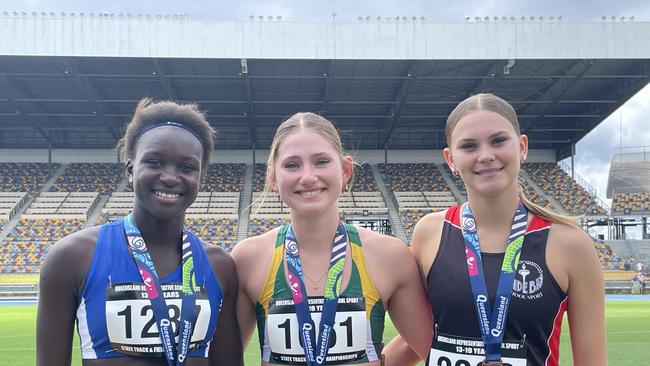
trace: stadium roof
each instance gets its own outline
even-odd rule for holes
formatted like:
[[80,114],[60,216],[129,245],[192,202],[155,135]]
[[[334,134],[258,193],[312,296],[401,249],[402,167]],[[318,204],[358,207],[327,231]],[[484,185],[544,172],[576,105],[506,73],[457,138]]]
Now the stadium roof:
[[[241,44],[224,44],[224,50],[200,50],[196,55],[183,42],[200,35],[200,24],[181,24],[177,48],[171,48],[168,39],[155,38],[156,30],[141,31],[148,21],[137,23],[140,28],[112,36],[107,32],[118,20],[41,19],[28,18],[19,24],[14,17],[0,18],[5,42],[0,47],[0,148],[113,148],[140,97],[197,102],[220,132],[216,147],[222,149],[267,149],[278,123],[296,111],[313,111],[328,117],[342,130],[346,147],[357,149],[438,149],[444,147],[444,122],[449,112],[461,99],[479,92],[493,92],[509,100],[517,109],[524,132],[530,136],[531,148],[556,150],[558,159],[569,155],[574,144],[650,81],[650,27],[648,23],[627,23],[607,28],[603,35],[583,38],[584,45],[568,32],[582,32],[602,24],[497,24],[417,25],[411,38],[400,33],[400,24],[353,24],[326,40],[319,39],[318,27],[332,27],[327,23],[262,24],[270,32],[252,34],[245,22],[240,33],[230,32],[227,37],[241,36],[246,47],[233,51]],[[419,40],[445,27],[463,34],[443,39]],[[287,45],[283,37],[289,27],[292,32],[305,32],[298,45]],[[360,51],[355,48],[360,32],[368,35],[369,50]],[[621,42],[622,46],[598,51],[598,42]],[[560,47],[552,45],[553,36],[570,44]],[[141,37],[153,37],[153,41],[135,48]],[[419,43],[431,49],[441,47],[441,52],[419,51]],[[309,40],[333,45],[309,48]],[[471,52],[462,49],[466,39],[474,42]],[[529,36],[512,38],[511,34],[528,30]],[[89,33],[75,36],[74,25]],[[443,49],[447,46],[457,49],[451,54]],[[282,52],[271,46],[281,43]],[[213,42],[226,42],[218,35]],[[170,28],[180,25],[168,20]],[[349,45],[337,44],[350,38]],[[387,47],[383,53],[376,48]]]

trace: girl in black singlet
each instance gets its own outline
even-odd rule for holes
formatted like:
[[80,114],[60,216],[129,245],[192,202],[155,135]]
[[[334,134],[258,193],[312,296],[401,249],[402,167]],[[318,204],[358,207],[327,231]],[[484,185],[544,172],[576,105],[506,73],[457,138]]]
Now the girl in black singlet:
[[[433,342],[427,361],[428,365],[478,365],[488,360],[516,366],[558,365],[560,329],[564,312],[568,312],[574,365],[606,365],[603,275],[590,238],[576,226],[574,219],[551,212],[527,200],[518,184],[519,168],[528,155],[528,137],[521,134],[516,114],[512,106],[499,97],[489,94],[478,94],[461,102],[449,115],[446,126],[447,146],[443,154],[454,175],[461,177],[467,189],[467,204],[425,216],[417,224],[413,235],[412,248],[428,293],[434,319]],[[491,312],[496,312],[494,320],[490,319]]]

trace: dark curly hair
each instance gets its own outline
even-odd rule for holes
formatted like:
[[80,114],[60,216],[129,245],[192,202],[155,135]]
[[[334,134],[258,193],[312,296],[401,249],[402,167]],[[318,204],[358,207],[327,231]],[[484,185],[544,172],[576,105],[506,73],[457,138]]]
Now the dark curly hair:
[[141,131],[147,127],[154,124],[170,121],[180,123],[194,132],[195,136],[200,140],[202,147],[202,158],[201,167],[203,177],[207,172],[211,153],[213,149],[213,139],[216,134],[215,130],[206,119],[204,112],[200,111],[197,104],[181,104],[171,101],[162,101],[156,102],[150,98],[143,98],[138,103],[133,116],[126,126],[125,134],[119,141],[117,146],[124,161],[134,158],[137,144],[137,138]]

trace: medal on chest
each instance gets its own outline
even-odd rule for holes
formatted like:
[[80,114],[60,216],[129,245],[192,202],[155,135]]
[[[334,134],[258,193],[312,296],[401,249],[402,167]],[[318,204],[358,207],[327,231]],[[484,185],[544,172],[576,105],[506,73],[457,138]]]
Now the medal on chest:
[[485,351],[485,358],[481,365],[502,365],[501,356],[501,347],[505,331],[508,309],[517,267],[522,250],[527,223],[527,211],[524,205],[519,202],[512,221],[511,228],[498,282],[494,306],[489,303],[489,299],[482,262],[481,252],[475,219],[468,203],[464,204],[461,208],[461,228],[465,246],[466,262],[472,293],[472,297],[478,320]]

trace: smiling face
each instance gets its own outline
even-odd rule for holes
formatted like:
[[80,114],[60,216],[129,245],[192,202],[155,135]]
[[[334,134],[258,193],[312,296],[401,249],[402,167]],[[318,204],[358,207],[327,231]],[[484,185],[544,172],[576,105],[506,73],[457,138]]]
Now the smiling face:
[[524,135],[519,135],[515,130],[512,123],[500,114],[485,110],[476,110],[469,113],[459,119],[449,137],[450,147],[444,150],[444,156],[451,169],[459,172],[460,176],[464,182],[469,194],[481,194],[489,196],[512,191],[515,195],[517,192],[517,179],[520,168],[520,161],[526,157],[528,150],[528,138]]
[[326,138],[311,129],[300,129],[286,137],[278,148],[276,161],[270,181],[271,188],[279,193],[281,199],[296,213],[303,215],[318,214],[332,211],[338,213],[336,201],[346,183],[351,178],[351,157],[341,158],[339,153]]
[[183,219],[186,209],[194,202],[199,189],[201,173],[202,146],[199,140],[188,131],[177,127],[166,126],[156,128],[144,133],[136,144],[134,159],[127,163],[127,173],[132,174],[135,196],[133,212],[135,216],[144,219],[143,215],[160,220],[168,220],[176,218]]

